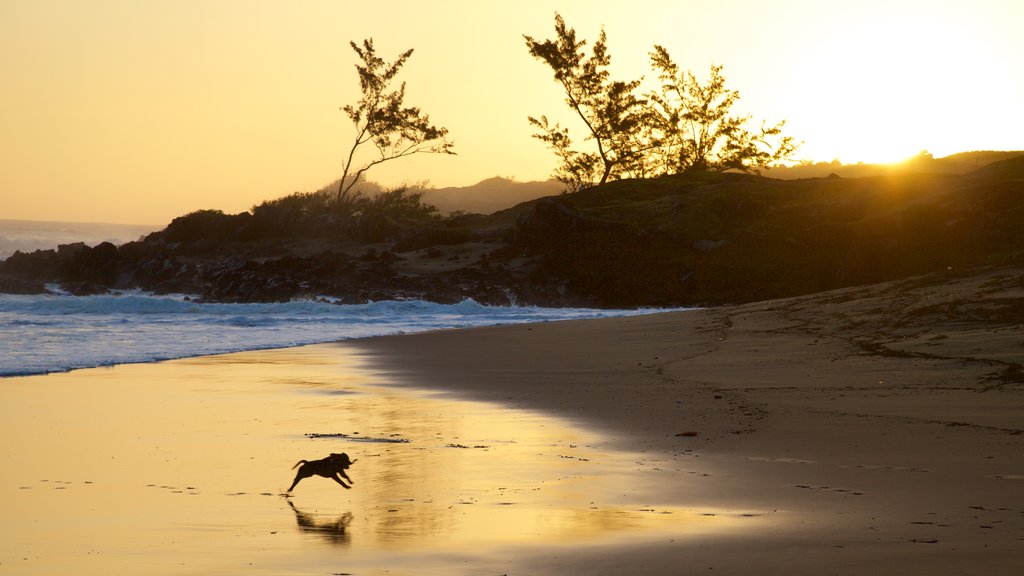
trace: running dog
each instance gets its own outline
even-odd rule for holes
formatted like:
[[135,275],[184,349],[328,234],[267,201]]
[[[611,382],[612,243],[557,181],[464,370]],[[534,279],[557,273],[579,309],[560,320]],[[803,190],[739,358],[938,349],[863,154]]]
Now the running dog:
[[300,460],[293,468],[300,467],[294,480],[287,492],[291,492],[302,479],[316,475],[327,478],[332,478],[343,487],[347,489],[352,488],[341,479],[343,478],[353,485],[354,483],[345,472],[356,460],[350,460],[346,453],[333,453],[326,458],[312,461]]

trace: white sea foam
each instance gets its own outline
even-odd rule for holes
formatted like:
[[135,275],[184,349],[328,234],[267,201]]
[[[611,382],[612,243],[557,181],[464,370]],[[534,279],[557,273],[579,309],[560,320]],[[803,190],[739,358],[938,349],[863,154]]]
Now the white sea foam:
[[225,304],[193,302],[181,295],[156,296],[139,292],[126,292],[118,294],[89,296],[51,295],[27,296],[0,294],[0,376],[33,374],[126,363],[145,362],[245,350],[282,347],[346,339],[449,328],[642,314],[657,310],[609,310],[570,308],[509,307],[484,306],[469,299],[451,306],[419,301],[387,301],[358,305],[341,305],[318,301],[297,301],[273,304]]

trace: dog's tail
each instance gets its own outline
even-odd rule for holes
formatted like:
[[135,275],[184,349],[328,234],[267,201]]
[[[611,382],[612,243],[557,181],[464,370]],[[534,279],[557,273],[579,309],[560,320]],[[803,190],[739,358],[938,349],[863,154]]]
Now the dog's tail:
[[292,468],[293,469],[297,468],[299,465],[309,462],[305,460],[301,460],[295,464]]

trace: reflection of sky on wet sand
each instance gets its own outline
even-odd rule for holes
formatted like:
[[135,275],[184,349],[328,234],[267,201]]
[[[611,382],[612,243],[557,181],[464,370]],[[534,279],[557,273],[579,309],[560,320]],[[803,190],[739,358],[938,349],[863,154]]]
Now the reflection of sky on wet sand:
[[[0,574],[219,573],[372,573],[402,566],[413,573],[444,573],[444,567],[474,565],[510,566],[518,550],[725,531],[752,524],[749,519],[663,505],[639,477],[637,456],[604,450],[599,437],[539,415],[475,402],[459,402],[384,385],[339,345],[316,346],[0,380],[0,431],[4,439],[0,477]],[[291,466],[300,459],[315,460],[333,452],[345,452],[357,460],[348,471],[355,483],[351,491],[321,477],[305,478],[287,500],[280,495],[294,476]],[[686,490],[676,475],[674,493]]]

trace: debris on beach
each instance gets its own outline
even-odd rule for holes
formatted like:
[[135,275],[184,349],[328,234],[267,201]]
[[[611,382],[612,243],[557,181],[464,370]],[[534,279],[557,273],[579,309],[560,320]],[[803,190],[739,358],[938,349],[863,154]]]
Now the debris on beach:
[[356,433],[352,434],[340,433],[306,433],[305,437],[313,439],[328,438],[343,439],[360,442],[383,443],[409,443],[410,440],[393,435],[390,437],[381,437],[361,436]]

